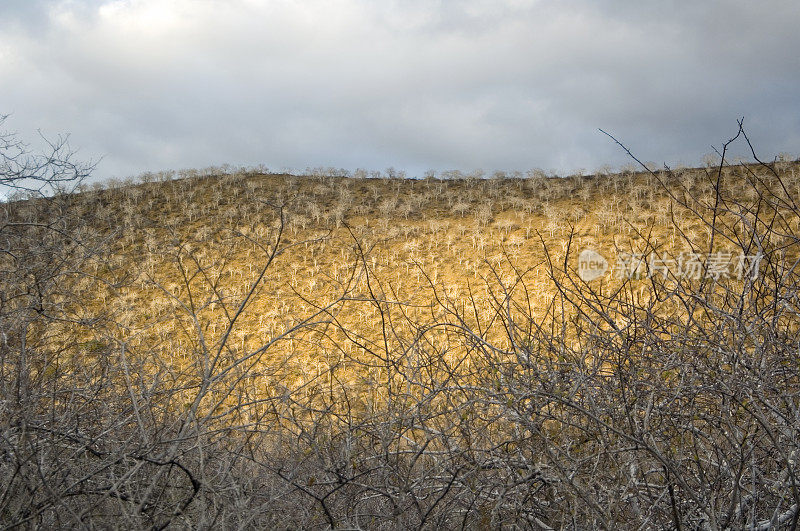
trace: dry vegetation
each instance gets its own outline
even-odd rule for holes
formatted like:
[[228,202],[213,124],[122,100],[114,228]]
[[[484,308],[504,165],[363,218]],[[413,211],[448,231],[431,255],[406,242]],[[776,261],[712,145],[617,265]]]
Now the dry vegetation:
[[[800,421],[797,273],[800,213],[800,164],[788,162],[555,178],[542,175],[408,179],[315,171],[304,177],[231,171],[176,179],[173,175],[0,203],[0,527],[443,528],[626,528],[727,529],[795,527],[798,522]],[[758,277],[690,278],[658,274],[618,279],[614,257],[623,252],[677,255],[690,251],[705,255],[718,251],[762,256]],[[576,254],[587,247],[609,256],[612,272],[588,284],[577,275]]]

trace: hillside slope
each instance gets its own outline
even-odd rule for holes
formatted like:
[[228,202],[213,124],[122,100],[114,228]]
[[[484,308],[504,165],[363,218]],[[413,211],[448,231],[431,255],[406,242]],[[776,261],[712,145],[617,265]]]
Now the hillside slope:
[[800,256],[800,164],[778,163],[581,177],[439,180],[240,174],[145,183],[2,205],[6,251],[0,259],[3,407],[1,521],[56,525],[87,521],[135,526],[438,527],[735,527],[797,523],[800,494],[796,453],[800,446],[797,261]]

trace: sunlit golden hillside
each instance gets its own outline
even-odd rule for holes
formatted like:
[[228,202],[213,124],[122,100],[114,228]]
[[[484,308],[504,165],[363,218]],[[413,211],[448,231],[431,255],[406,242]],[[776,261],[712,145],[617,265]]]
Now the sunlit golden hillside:
[[[727,522],[796,523],[799,388],[797,270],[800,227],[800,164],[780,162],[564,177],[529,175],[411,179],[317,171],[303,176],[239,172],[176,179],[172,174],[2,204],[6,250],[1,258],[3,411],[7,424],[5,441],[30,441],[28,449],[11,459],[11,442],[0,456],[16,466],[3,485],[0,520],[56,524],[75,520],[61,510],[97,519],[112,514],[133,526],[276,526],[330,528],[454,527],[615,528],[634,522],[725,528]],[[755,498],[742,484],[776,485]]]
[[[71,308],[76,317],[108,319],[108,333],[132,350],[159,348],[159,359],[178,368],[191,364],[200,340],[214,346],[227,334],[229,349],[254,350],[306,319],[319,320],[329,312],[320,310],[344,297],[347,303],[337,308],[335,318],[372,345],[379,341],[380,304],[402,304],[417,325],[440,318],[446,305],[436,305],[436,297],[474,309],[476,320],[490,322],[498,295],[489,289],[495,284],[513,290],[520,276],[525,279],[525,302],[534,316],[547,312],[554,298],[551,269],[561,270],[565,251],[571,249],[567,268],[577,270],[579,250],[594,249],[609,259],[609,273],[588,286],[601,289],[620,284],[621,256],[632,253],[676,256],[687,250],[707,255],[711,232],[708,222],[690,210],[714,208],[716,175],[712,168],[649,174],[631,172],[598,176],[425,180],[343,177],[321,173],[309,176],[238,174],[137,184],[87,192],[71,198],[91,221],[83,230],[96,231],[109,248],[81,265],[93,274],[80,280],[85,286],[80,305]],[[277,344],[263,361],[266,368],[280,361],[302,373],[323,371],[328,354],[316,338]],[[756,167],[726,167],[719,182],[721,194],[739,198],[743,205],[756,205],[756,189],[749,184],[756,178],[776,193],[782,193],[775,178]],[[789,197],[800,196],[796,164],[783,163],[780,174]],[[798,217],[787,211],[780,220],[788,236],[798,231]],[[734,243],[718,236],[713,251],[736,251]],[[736,221],[727,214],[723,222],[736,231]],[[228,331],[228,320],[241,309],[234,326]],[[735,257],[731,257],[730,277],[735,276]]]

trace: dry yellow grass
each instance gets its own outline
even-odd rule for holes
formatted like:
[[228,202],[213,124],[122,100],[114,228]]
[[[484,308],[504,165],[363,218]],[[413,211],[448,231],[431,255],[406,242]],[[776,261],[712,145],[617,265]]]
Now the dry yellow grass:
[[[698,206],[714,204],[714,174],[697,169],[652,175],[635,173],[588,177],[509,179],[414,180],[245,174],[150,183],[84,193],[74,198],[86,212],[96,213],[92,227],[100,234],[115,235],[108,255],[86,264],[93,276],[80,279],[84,286],[74,312],[106,319],[106,328],[91,327],[90,341],[124,343],[129,356],[140,356],[149,369],[194,386],[202,379],[204,356],[220,347],[222,357],[230,361],[254,352],[252,360],[238,366],[255,396],[304,387],[308,382],[345,385],[378,391],[387,357],[402,357],[422,329],[448,320],[447,307],[460,310],[470,326],[502,349],[513,350],[512,338],[493,315],[506,288],[522,312],[539,320],[555,311],[551,266],[559,270],[569,243],[569,268],[576,268],[577,251],[590,247],[608,257],[612,271],[589,286],[608,292],[621,284],[614,258],[623,252],[679,254],[690,242],[702,250],[708,244],[709,228],[675,201],[678,197]],[[725,168],[721,191],[747,204],[748,171],[756,171],[768,190],[779,186],[762,168]],[[798,190],[797,165],[783,164],[783,184]],[[632,297],[647,298],[648,278],[629,283]],[[394,318],[387,343],[380,325],[383,312]],[[230,319],[255,284],[255,292],[230,328]],[[797,230],[798,218],[788,212],[786,230]],[[301,323],[307,324],[284,339],[281,334]],[[269,261],[280,231],[279,253]],[[321,314],[318,309],[345,297]],[[63,333],[82,333],[71,325]],[[729,242],[720,241],[715,248],[724,250]]]
[[[631,521],[689,527],[713,520],[764,523],[777,514],[783,523],[798,515],[795,465],[798,374],[797,264],[800,221],[798,164],[773,165],[561,178],[414,180],[246,174],[144,183],[4,205],[11,251],[0,256],[2,270],[17,273],[0,278],[0,350],[2,446],[10,501],[0,518],[57,523],[65,506],[75,516],[154,527],[222,519],[232,527],[293,521],[302,527],[464,527],[487,528],[524,523],[546,528],[623,527]],[[719,279],[708,276],[709,252],[764,253],[759,280],[739,279],[730,265]],[[627,252],[700,267],[694,280],[649,270],[633,279],[618,275]],[[612,269],[596,281],[582,282],[577,257],[586,248],[604,255]],[[770,491],[746,511],[732,512],[750,482]]]

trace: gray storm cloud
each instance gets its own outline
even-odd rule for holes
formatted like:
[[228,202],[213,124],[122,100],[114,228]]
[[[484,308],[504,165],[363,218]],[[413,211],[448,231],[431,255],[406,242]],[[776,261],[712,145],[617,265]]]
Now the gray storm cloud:
[[782,152],[800,155],[800,33],[800,4],[794,1],[626,2],[493,0],[442,1],[310,0],[306,1],[210,0],[46,1],[5,0],[0,21],[0,113],[14,113],[7,125],[25,136],[39,128],[46,134],[71,132],[72,142],[86,157],[103,158],[96,171],[99,177],[123,176],[149,170],[206,166],[225,163],[300,169],[311,166],[383,168],[393,166],[419,174],[428,169],[527,169],[535,167],[564,171],[625,162],[623,153],[596,129],[612,131],[647,161],[692,164],[734,132],[737,117],[745,116],[748,130],[766,157]]

